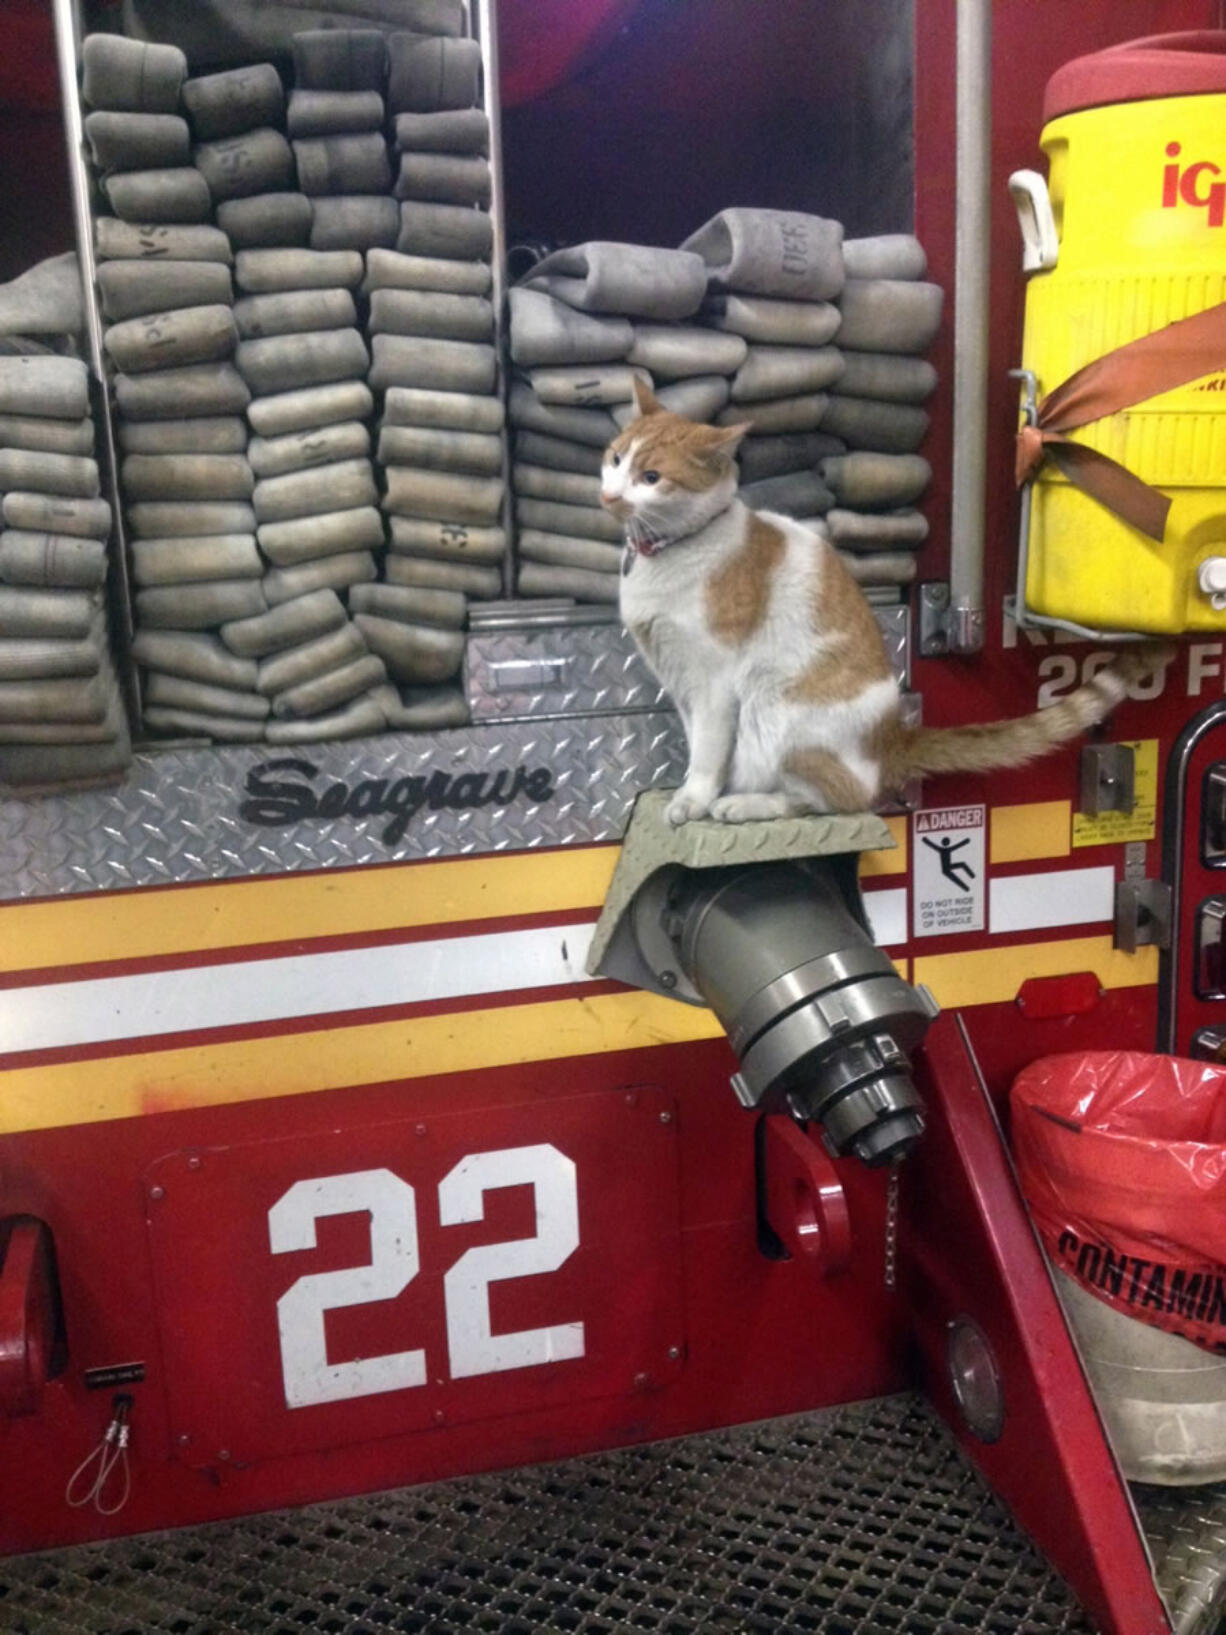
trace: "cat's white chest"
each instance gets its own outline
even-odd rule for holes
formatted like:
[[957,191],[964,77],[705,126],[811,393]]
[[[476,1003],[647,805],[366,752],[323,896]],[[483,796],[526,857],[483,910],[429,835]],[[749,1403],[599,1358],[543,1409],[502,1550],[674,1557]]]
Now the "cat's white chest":
[[671,561],[667,549],[654,557],[635,555],[620,580],[620,610],[624,624],[665,687],[681,700],[692,691],[692,678],[702,665],[711,642],[703,614],[704,571],[701,562],[688,560],[690,553],[678,551]]
[[666,550],[655,557],[636,555],[629,559],[629,569],[623,573],[620,582],[620,605],[627,624],[633,619],[662,617],[679,624],[700,628],[703,624],[702,618],[704,579],[701,563],[687,561],[688,553],[678,551],[675,559],[670,561]]

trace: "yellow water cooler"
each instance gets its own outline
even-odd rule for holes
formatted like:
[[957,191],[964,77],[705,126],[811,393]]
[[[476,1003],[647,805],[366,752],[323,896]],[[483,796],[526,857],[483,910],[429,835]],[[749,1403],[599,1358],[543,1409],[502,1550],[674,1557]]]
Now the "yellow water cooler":
[[[1103,631],[1226,631],[1226,63],[1226,32],[1201,32],[1136,41],[1066,64],[1046,87],[1042,143],[1050,165],[1047,185],[1032,171],[1010,179],[1022,220],[1028,269],[1022,366],[1037,378],[1039,424],[1019,465],[1031,475],[1025,605],[1034,614]],[[1141,504],[1114,506],[1098,473],[1107,491],[1130,486]],[[1064,415],[1049,412],[1057,389],[1073,406]],[[1068,443],[1098,452],[1104,459],[1067,452]],[[1081,391],[1084,370],[1099,393]],[[1099,414],[1103,401],[1128,405]],[[1137,524],[1157,507],[1159,522]],[[1079,465],[1096,469],[1070,480]]]

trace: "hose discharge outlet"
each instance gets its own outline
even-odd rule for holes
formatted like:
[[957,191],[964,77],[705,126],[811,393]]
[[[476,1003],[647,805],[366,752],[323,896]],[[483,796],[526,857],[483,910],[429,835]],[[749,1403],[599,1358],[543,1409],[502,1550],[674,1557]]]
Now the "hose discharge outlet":
[[665,991],[709,1005],[724,1027],[741,1066],[731,1083],[742,1106],[819,1122],[828,1148],[836,1157],[852,1153],[872,1167],[904,1158],[923,1131],[923,1106],[910,1075],[909,1057],[939,1010],[928,991],[905,982],[872,940],[856,883],[854,858],[847,855],[697,870],[674,866],[660,870],[639,890],[630,911],[638,948]]

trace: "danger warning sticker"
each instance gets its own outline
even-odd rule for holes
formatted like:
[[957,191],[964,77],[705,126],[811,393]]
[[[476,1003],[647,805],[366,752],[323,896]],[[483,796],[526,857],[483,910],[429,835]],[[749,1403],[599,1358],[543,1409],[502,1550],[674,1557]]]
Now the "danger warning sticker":
[[984,929],[986,808],[983,804],[918,811],[913,818],[914,893],[914,936],[924,937]]

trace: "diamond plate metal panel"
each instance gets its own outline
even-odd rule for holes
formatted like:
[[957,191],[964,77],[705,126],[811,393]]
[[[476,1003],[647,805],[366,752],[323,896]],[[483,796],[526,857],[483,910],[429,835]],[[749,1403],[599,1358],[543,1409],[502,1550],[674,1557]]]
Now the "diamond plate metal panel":
[[883,635],[889,660],[900,685],[905,689],[910,684],[910,610],[908,604],[901,603],[890,606],[874,606],[872,610]]
[[1177,1635],[1208,1635],[1222,1626],[1219,1621],[1226,1613],[1226,1482],[1178,1489],[1134,1483],[1131,1490],[1155,1565],[1156,1580]]
[[[464,680],[473,720],[508,720],[591,713],[603,714],[667,708],[669,701],[612,609],[581,609],[517,619],[498,612],[485,624],[478,613],[467,643]],[[894,673],[903,687],[909,683],[909,608],[900,604],[873,607]]]
[[958,1630],[988,1635],[1091,1635],[1071,1595],[961,1456],[933,1411],[913,1397],[899,1397],[543,1466],[0,1562],[0,1597],[13,1635],[140,1635],[176,1631],[183,1635],[283,1635],[306,1628],[356,1635],[384,1629],[433,1635],[613,1635],[638,1629],[664,1635],[852,1635],[944,1635]]
[[[574,663],[570,696],[589,706],[582,713],[561,713],[547,691],[500,695],[527,700],[534,714],[433,734],[387,734],[367,739],[303,745],[280,751],[266,745],[170,749],[138,754],[121,787],[31,800],[0,800],[0,900],[339,867],[470,853],[621,839],[634,799],[643,790],[677,785],[685,774],[683,728],[618,624],[589,622],[533,627],[533,641],[566,643]],[[448,788],[436,788],[399,834],[389,840],[389,811],[324,813],[281,827],[254,825],[240,814],[253,770],[288,761],[311,771],[266,774],[306,785],[317,798],[336,784],[378,806],[377,783],[386,792],[405,779],[445,778]],[[484,777],[486,793],[500,772],[510,779],[516,768],[548,770],[549,797],[535,801],[527,790],[506,804],[473,805],[456,780]],[[521,630],[487,632],[484,664],[538,658]],[[877,609],[895,665],[905,675],[908,646],[905,608]]]
[[[684,775],[685,745],[678,717],[662,712],[471,727],[437,734],[397,734],[275,751],[266,746],[173,750],[137,756],[126,782],[118,788],[39,800],[0,802],[0,900],[341,867],[421,858],[621,839],[635,797],[644,789],[678,784]],[[328,796],[341,814],[320,813],[278,826],[261,825],[242,815],[254,775],[294,786],[300,803]],[[398,813],[386,804],[407,779],[420,779],[421,806],[389,840]],[[539,778],[500,805],[495,780],[502,774],[501,795],[513,787],[516,769]]]

